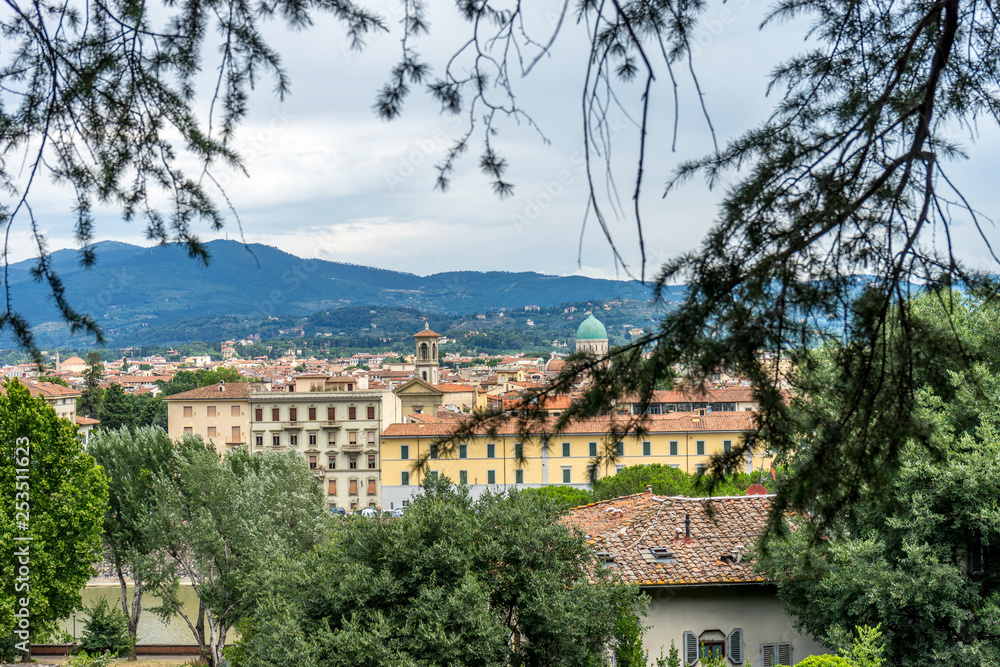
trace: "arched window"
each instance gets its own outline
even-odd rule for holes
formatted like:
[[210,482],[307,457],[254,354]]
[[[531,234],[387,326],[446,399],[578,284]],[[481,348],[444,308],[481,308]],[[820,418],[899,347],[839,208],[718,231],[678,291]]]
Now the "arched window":
[[426,381],[427,381],[428,377],[427,375],[427,371],[426,370],[422,372],[423,380]]
[[422,360],[426,360],[428,357],[427,358],[428,352],[428,347],[426,343],[422,343],[420,349],[420,355]]

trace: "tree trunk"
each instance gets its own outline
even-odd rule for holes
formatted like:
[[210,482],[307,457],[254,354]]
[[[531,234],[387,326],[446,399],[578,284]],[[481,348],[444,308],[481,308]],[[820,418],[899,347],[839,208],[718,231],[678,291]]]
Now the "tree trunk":
[[206,607],[204,602],[199,595],[199,606],[198,617],[196,625],[196,634],[199,646],[199,650],[203,659],[204,658],[210,660],[210,656],[208,653],[205,635],[205,617]]
[[135,646],[137,642],[137,629],[142,609],[141,604],[143,596],[144,590],[141,582],[135,580],[132,602],[131,614],[129,615],[128,628],[129,633],[133,641],[133,649],[128,658],[129,661],[135,661],[137,658]]

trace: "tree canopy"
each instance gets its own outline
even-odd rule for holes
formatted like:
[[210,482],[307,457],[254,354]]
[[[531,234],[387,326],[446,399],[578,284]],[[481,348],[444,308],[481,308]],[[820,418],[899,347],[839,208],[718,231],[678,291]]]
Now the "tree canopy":
[[19,635],[16,641],[40,642],[56,630],[56,621],[69,615],[81,602],[80,592],[93,573],[93,563],[100,561],[102,519],[108,496],[107,483],[103,471],[85,451],[74,424],[58,417],[42,398],[32,398],[27,388],[15,380],[5,382],[0,398],[0,438],[4,452],[0,465],[0,560],[4,565],[4,584],[0,592],[0,636],[5,640],[17,630],[26,631],[14,614],[20,614],[20,599],[28,599],[28,636]]
[[385,665],[601,665],[620,618],[633,618],[645,610],[636,588],[617,584],[606,568],[593,568],[594,554],[582,538],[557,521],[558,512],[538,497],[530,494],[485,494],[473,502],[467,490],[442,479],[428,481],[403,518],[390,521],[350,517],[339,524],[331,540],[311,552],[276,563],[258,585],[255,611],[241,628],[241,637],[230,657],[235,665]]
[[[1000,658],[1000,575],[996,562],[1000,540],[1000,470],[995,463],[1000,455],[1000,377],[997,362],[996,304],[955,296],[954,318],[961,343],[988,353],[988,360],[967,369],[948,369],[934,352],[934,337],[922,338],[912,361],[921,383],[915,418],[923,427],[920,438],[913,437],[900,448],[901,467],[882,494],[863,494],[851,508],[829,523],[804,517],[796,521],[797,530],[783,539],[772,539],[762,554],[761,567],[777,584],[779,594],[800,627],[833,648],[843,648],[853,626],[881,624],[889,662],[902,665],[993,664]],[[818,465],[839,402],[847,399],[840,386],[827,380],[837,350],[830,350],[814,371],[815,391],[801,410],[803,446],[798,466]],[[950,328],[943,317],[945,306],[926,296],[911,306],[930,330]],[[836,485],[849,484],[852,472],[836,462],[828,465],[828,484],[807,491],[820,498]]]

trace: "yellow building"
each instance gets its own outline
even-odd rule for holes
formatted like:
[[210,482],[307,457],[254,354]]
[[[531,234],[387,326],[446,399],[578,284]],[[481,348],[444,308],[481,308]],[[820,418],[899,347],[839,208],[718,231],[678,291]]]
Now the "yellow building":
[[[512,486],[536,487],[552,484],[588,488],[593,474],[598,478],[616,474],[623,467],[644,464],[666,464],[692,474],[706,466],[713,454],[723,452],[741,441],[742,434],[752,427],[755,414],[748,412],[705,413],[701,412],[648,416],[644,425],[648,433],[641,437],[629,436],[619,441],[610,441],[607,435],[616,417],[605,417],[571,423],[564,433],[551,436],[545,448],[540,437],[523,440],[513,422],[500,427],[494,436],[483,432],[451,448],[447,455],[437,443],[454,429],[455,422],[431,420],[389,425],[381,435],[382,499],[385,507],[399,506],[406,503],[422,482],[424,473],[415,467],[416,462],[427,456],[427,474],[446,475],[455,482],[468,484],[475,495],[488,488],[505,489]],[[593,461],[609,449],[617,451],[617,461],[592,470]],[[770,465],[770,458],[752,457],[746,460],[747,471]]]

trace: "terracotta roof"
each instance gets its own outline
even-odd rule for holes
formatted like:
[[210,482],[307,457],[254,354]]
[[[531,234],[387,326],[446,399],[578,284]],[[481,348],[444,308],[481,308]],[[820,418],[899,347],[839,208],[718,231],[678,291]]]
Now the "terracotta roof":
[[[547,411],[568,409],[572,404],[571,396],[565,395],[560,396],[547,396],[542,399],[541,404],[538,408]],[[519,410],[524,409],[526,405],[523,398],[518,396],[503,398],[503,409],[508,410]],[[528,403],[527,407],[536,407]]]
[[46,382],[42,382],[22,381],[22,384],[27,387],[30,393],[34,397],[42,396],[46,398],[61,397],[76,397],[81,395],[81,391],[76,389],[65,387],[59,384]]
[[[756,413],[750,412],[718,412],[702,415],[687,412],[647,416],[643,421],[643,425],[649,433],[718,432],[743,432],[752,428]],[[450,434],[453,424],[390,424],[382,433],[382,437],[431,436],[443,437]],[[625,425],[629,423],[629,419],[625,417],[600,417],[591,419],[572,421],[562,432],[566,434],[606,434],[614,424]],[[518,435],[518,423],[516,419],[509,419],[497,426],[497,435]],[[478,434],[486,434],[486,426],[476,430]],[[555,420],[549,420],[548,424],[553,424]]]
[[221,383],[222,391],[219,384],[215,384],[176,394],[165,398],[164,400],[244,400],[248,400],[251,392],[259,390],[261,386],[257,384],[243,382]]
[[[639,494],[600,502],[570,510],[562,522],[583,531],[589,544],[620,573],[624,581],[645,586],[657,586],[763,582],[765,578],[753,572],[752,563],[744,557],[764,531],[773,496],[749,496],[714,498],[657,497],[650,494]],[[685,537],[686,517],[690,517],[690,537]],[[652,549],[665,549],[658,555]],[[710,504],[712,508],[712,517],[707,513]]]
[[75,417],[76,424],[80,426],[95,425],[100,424],[100,420],[84,416],[79,416],[79,415]]
[[451,384],[435,384],[434,387],[445,393],[457,393],[470,392],[475,390],[475,387],[471,385]]
[[420,338],[429,337],[440,338],[441,334],[436,333],[428,328],[428,329],[423,330],[416,334],[414,334],[414,338]]

